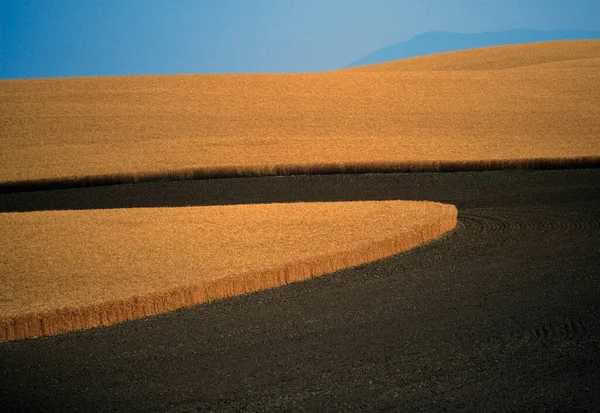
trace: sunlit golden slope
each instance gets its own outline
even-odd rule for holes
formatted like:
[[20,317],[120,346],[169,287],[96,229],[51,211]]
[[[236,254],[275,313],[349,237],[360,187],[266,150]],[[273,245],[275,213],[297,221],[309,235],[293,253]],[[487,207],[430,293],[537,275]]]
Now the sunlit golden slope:
[[346,69],[351,71],[428,70],[498,70],[523,67],[558,62],[574,62],[589,59],[596,59],[600,57],[600,40],[578,40],[576,41],[563,41],[532,43],[465,50],[431,55]]
[[304,203],[173,208],[144,208],[78,211],[52,211],[0,214],[0,341],[51,334],[116,323],[216,299],[298,281],[401,252],[441,235],[456,225],[457,212],[455,207],[438,203],[405,201],[368,201],[360,202]]
[[500,47],[438,55],[349,70],[310,74],[196,75],[20,80],[0,81],[0,182],[91,176],[142,176],[172,172],[173,176],[254,173],[263,174],[299,171],[358,169],[431,168],[448,165],[518,166],[539,158],[551,158],[567,164],[581,158],[600,157],[600,41],[570,41]]

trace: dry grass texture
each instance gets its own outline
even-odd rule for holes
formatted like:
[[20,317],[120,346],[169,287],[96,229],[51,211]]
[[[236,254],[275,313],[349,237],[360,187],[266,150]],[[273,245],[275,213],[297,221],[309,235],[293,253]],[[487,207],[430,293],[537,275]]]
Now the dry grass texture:
[[441,235],[455,227],[457,215],[456,207],[437,203],[408,201],[273,204],[206,207],[127,209],[77,211],[53,211],[0,214],[1,233],[0,270],[0,341],[54,334],[130,320],[212,300],[294,282],[401,252]]
[[346,170],[406,170],[459,168],[471,165],[474,169],[537,165],[589,165],[600,161],[600,40],[539,43],[456,52],[346,70],[314,74],[194,75],[24,80],[0,81],[0,183],[42,180],[77,183],[83,177],[92,183],[164,177],[223,176],[301,172],[338,172]]

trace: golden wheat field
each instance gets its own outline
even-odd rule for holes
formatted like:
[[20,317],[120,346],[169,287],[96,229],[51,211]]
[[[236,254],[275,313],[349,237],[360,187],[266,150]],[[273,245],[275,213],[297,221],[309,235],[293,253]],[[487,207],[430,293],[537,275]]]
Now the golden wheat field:
[[[464,166],[481,168],[547,165],[577,165],[600,157],[600,41],[567,41],[498,47],[442,54],[331,72],[303,74],[135,76],[124,77],[0,80],[0,185],[53,182],[66,183],[133,181],[142,179],[355,171],[459,169]],[[129,320],[211,300],[296,281],[400,252],[440,235],[456,226],[456,209],[448,204],[385,202],[250,205],[206,207],[0,213],[0,257],[0,341],[58,333]]]
[[152,208],[74,211],[48,211],[0,214],[0,243],[0,341],[64,332],[125,321],[182,307],[297,281],[401,252],[441,235],[456,225],[457,212],[455,207],[439,203],[406,201],[303,203],[170,208]]
[[508,167],[544,159],[567,164],[600,156],[600,40],[550,42],[489,48],[442,54],[346,70],[305,74],[193,75],[45,79],[0,81],[0,183],[90,177],[126,176],[131,180],[146,176],[194,176],[261,174],[295,172],[394,169],[433,169],[441,165],[475,164]]

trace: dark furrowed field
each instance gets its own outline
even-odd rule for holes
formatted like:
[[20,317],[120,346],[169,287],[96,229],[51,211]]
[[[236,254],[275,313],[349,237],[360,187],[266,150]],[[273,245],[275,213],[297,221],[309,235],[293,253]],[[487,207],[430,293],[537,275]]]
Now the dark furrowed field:
[[376,411],[464,409],[473,410],[597,410],[600,406],[600,326],[597,321],[600,314],[600,170],[583,170],[408,174],[303,176],[172,182],[0,195],[0,211],[151,206],[380,199],[422,199],[452,203],[459,208],[459,225],[451,235],[413,251],[309,281],[106,328],[0,345],[0,396],[5,411],[125,411],[129,412],[254,411]]

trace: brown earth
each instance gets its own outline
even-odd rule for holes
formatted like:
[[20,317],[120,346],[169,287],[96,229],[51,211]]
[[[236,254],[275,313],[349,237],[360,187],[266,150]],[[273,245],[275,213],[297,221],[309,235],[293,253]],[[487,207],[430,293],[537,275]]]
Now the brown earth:
[[583,170],[386,174],[274,177],[168,182],[8,194],[0,194],[0,211],[96,206],[101,208],[178,205],[215,205],[228,203],[412,199],[424,199],[455,204],[460,214],[457,229],[438,241],[405,253],[322,277],[112,326],[29,340],[0,343],[0,398],[3,412],[144,412],[249,411],[282,412],[315,411],[600,411],[600,283],[600,169]]
[[505,167],[525,166],[543,158],[568,166],[583,158],[599,160],[600,153],[600,40],[538,43],[482,49],[438,55],[326,73],[294,74],[141,76],[0,81],[0,182],[108,176],[121,176],[133,180],[153,174],[167,176],[259,174],[311,171],[341,171],[349,169],[435,169],[443,164]]

